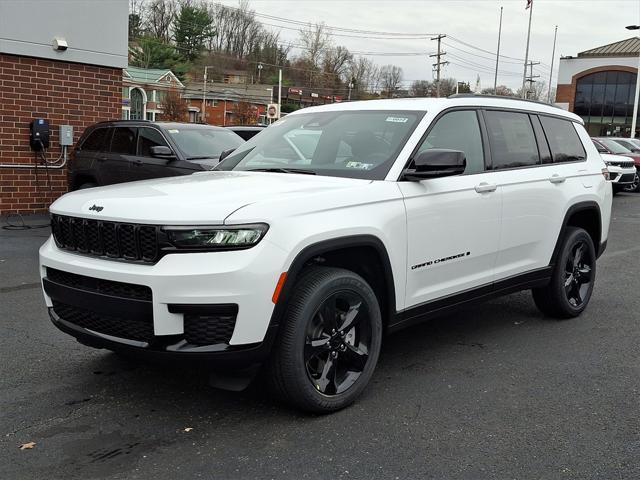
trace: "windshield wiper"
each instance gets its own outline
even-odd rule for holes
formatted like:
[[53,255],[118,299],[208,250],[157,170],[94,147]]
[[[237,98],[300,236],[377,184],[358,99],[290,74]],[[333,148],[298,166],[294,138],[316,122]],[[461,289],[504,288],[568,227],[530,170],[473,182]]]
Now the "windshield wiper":
[[192,156],[190,157],[186,157],[186,160],[193,160],[210,159],[215,159],[219,157],[213,156]]
[[313,170],[301,169],[283,168],[277,167],[273,167],[269,168],[257,168],[245,170],[248,171],[269,172],[282,173],[296,173],[301,174],[316,175],[316,172],[312,171]]

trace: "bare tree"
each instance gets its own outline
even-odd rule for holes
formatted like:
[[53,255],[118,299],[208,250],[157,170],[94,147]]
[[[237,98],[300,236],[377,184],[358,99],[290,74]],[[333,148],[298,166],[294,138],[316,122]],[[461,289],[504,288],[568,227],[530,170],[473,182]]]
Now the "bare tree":
[[234,118],[234,122],[238,124],[244,125],[248,125],[255,124],[257,119],[256,110],[249,102],[245,101],[240,101],[235,103],[232,110]]
[[160,39],[166,43],[169,43],[172,33],[173,24],[177,11],[177,4],[175,0],[152,0],[147,6],[145,10],[146,14],[145,23],[146,30],[153,36]]
[[187,120],[188,112],[188,108],[186,103],[177,89],[172,89],[167,92],[163,100],[163,107],[162,120],[167,121],[176,121],[183,122]]
[[385,65],[380,69],[381,84],[382,88],[386,94],[387,98],[392,98],[394,94],[399,88],[401,84],[403,76],[403,69],[395,65]]
[[418,80],[413,82],[410,88],[410,94],[415,97],[428,97],[433,96],[434,88],[433,83],[427,80]]
[[322,68],[323,73],[325,76],[325,86],[329,87],[338,88],[343,80],[348,83],[350,79],[348,77],[349,62],[352,60],[353,56],[348,49],[342,46],[328,48],[323,57]]
[[304,46],[305,52],[303,55],[308,61],[309,65],[315,69],[318,69],[325,50],[331,47],[331,42],[329,34],[324,23],[320,23],[308,27],[308,28],[300,30],[300,43]]
[[486,88],[481,91],[481,94],[486,95],[495,95],[511,97],[516,96],[512,89],[504,85],[498,85],[495,90],[495,92],[493,88]]
[[547,97],[546,95],[548,91],[547,89],[546,82],[542,81],[535,81],[525,87],[525,97],[522,96],[522,88],[520,88],[515,92],[515,96],[525,98],[531,100],[542,100],[546,101]]

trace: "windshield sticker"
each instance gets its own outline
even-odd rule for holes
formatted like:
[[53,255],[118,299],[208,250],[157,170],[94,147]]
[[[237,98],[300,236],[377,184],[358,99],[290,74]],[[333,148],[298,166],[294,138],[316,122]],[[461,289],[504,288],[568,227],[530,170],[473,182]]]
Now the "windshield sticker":
[[179,132],[179,130],[175,129],[168,129],[168,132],[172,134],[180,133]]
[[352,168],[364,170],[369,170],[375,165],[371,164],[364,163],[360,162],[350,161],[346,163],[346,167],[348,168]]
[[408,119],[407,117],[387,117],[386,120],[386,122],[397,123],[405,123],[409,120]]

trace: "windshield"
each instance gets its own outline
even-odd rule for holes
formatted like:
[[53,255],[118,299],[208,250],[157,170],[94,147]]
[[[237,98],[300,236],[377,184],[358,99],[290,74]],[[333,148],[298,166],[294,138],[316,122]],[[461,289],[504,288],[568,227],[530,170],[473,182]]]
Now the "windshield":
[[202,126],[204,127],[198,128],[197,127],[166,129],[169,134],[176,143],[187,159],[195,159],[218,158],[223,151],[236,148],[244,143],[243,139],[233,132],[228,130]]
[[368,179],[384,179],[392,164],[424,113],[415,111],[334,111],[291,115],[275,123],[246,143],[215,168],[221,170],[264,170],[284,173],[295,172],[344,177]]
[[618,143],[612,140],[608,139],[598,139],[598,141],[610,150],[614,154],[627,154],[632,152]]

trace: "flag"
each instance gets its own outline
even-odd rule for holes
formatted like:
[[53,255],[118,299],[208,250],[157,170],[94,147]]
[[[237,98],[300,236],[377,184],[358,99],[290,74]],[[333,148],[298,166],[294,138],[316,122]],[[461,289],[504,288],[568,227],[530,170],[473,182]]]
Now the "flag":
[[525,10],[530,8],[532,5],[533,0],[527,0],[527,4],[526,5]]

